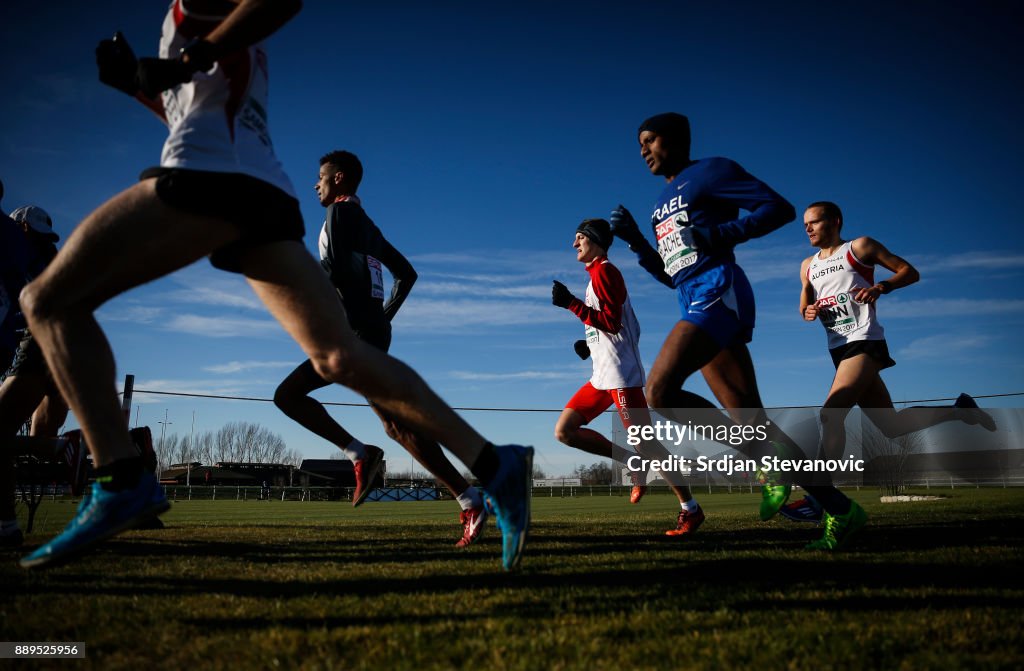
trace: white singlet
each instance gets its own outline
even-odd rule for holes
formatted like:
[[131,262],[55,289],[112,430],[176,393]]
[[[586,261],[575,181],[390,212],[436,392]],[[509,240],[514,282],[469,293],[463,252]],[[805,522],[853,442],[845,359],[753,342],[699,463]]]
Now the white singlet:
[[830,350],[855,341],[884,339],[884,331],[876,317],[874,304],[866,305],[855,301],[854,297],[859,289],[874,286],[874,267],[861,263],[852,252],[852,241],[847,241],[827,259],[820,259],[818,253],[813,256],[807,270],[807,276],[812,286],[820,320],[826,331]]
[[[191,81],[161,93],[162,115],[170,130],[161,155],[161,167],[245,174],[271,184],[295,198],[294,188],[273,151],[267,120],[268,79],[267,60],[262,44],[256,44],[222,58],[207,72],[197,72]],[[174,0],[163,23],[159,54],[161,58],[177,58],[181,48],[194,36],[196,24],[214,27],[222,17],[199,16],[189,11],[190,3]]]

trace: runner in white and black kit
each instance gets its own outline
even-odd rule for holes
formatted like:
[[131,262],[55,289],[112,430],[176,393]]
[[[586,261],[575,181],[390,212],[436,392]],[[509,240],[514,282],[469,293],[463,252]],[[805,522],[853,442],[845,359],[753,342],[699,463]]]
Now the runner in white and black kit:
[[[390,244],[364,210],[356,193],[363,177],[363,168],[357,156],[348,151],[335,151],[321,157],[318,180],[315,186],[320,203],[327,208],[318,243],[322,266],[341,297],[351,327],[362,340],[385,352],[389,350],[392,335],[391,322],[408,295],[417,278],[414,268],[404,256]],[[369,494],[382,462],[383,450],[376,446],[363,444],[332,419],[322,404],[309,396],[310,392],[331,385],[318,375],[311,361],[307,360],[298,366],[279,386],[274,397],[275,404],[290,417],[311,431],[338,446],[354,464],[356,481],[353,505],[359,506]],[[445,456],[439,445],[394,421],[376,406],[372,406],[381,417],[388,435],[399,443],[449,489],[462,508],[460,515],[463,534],[456,546],[465,547],[475,542],[483,531],[487,513],[478,490],[469,484]],[[385,302],[383,267],[393,276],[392,292]]]
[[[615,403],[624,427],[648,425],[650,417],[644,393],[645,373],[639,351],[640,330],[622,274],[608,259],[607,252],[614,240],[608,221],[601,219],[586,219],[578,226],[573,243],[577,260],[585,265],[590,279],[583,300],[576,298],[562,282],[555,281],[552,290],[552,304],[569,310],[581,320],[585,328],[585,340],[577,341],[574,348],[581,357],[593,356],[593,376],[569,400],[556,423],[555,437],[564,444],[627,465],[637,453],[647,460],[663,460],[671,454],[656,441],[640,443],[636,453],[617,445],[592,429],[582,428]],[[680,502],[681,509],[675,527],[664,532],[670,536],[686,536],[695,532],[704,521],[704,514],[677,472],[665,472],[663,476]],[[644,494],[646,471],[631,470],[634,485],[630,497],[631,503],[638,503]]]
[[[823,450],[827,458],[842,458],[845,447],[845,419],[852,407],[857,404],[885,436],[892,438],[952,420],[981,425],[993,432],[996,428],[994,421],[966,394],[961,394],[953,407],[913,407],[897,412],[880,374],[882,370],[896,364],[890,356],[883,329],[876,316],[876,303],[879,297],[919,281],[919,272],[904,259],[891,253],[883,244],[869,237],[859,237],[846,242],[841,236],[842,212],[834,202],[821,201],[810,204],[804,214],[804,226],[811,245],[821,250],[801,263],[800,315],[807,321],[820,320],[825,330],[836,373],[821,413]],[[825,550],[844,544],[846,530],[826,513],[826,534],[818,544]],[[882,282],[875,279],[876,264],[894,274]]]
[[100,42],[96,55],[101,81],[143,102],[167,123],[169,131],[158,168],[145,171],[140,182],[110,199],[85,219],[44,273],[21,292],[21,307],[57,384],[82,427],[97,470],[97,480],[87,501],[62,533],[20,561],[27,568],[64,561],[170,507],[155,477],[145,472],[116,395],[114,356],[92,313],[106,301],[134,287],[168,274],[208,255],[216,267],[244,274],[258,296],[306,353],[318,375],[360,393],[403,424],[444,445],[470,467],[492,499],[503,536],[503,566],[510,571],[518,565],[526,539],[530,505],[533,448],[492,445],[454,413],[410,368],[360,339],[351,329],[335,288],[302,243],[304,228],[297,200],[273,150],[267,123],[267,57],[261,43],[300,11],[300,0],[173,0],[164,21],[158,58],[137,59],[122,36]]

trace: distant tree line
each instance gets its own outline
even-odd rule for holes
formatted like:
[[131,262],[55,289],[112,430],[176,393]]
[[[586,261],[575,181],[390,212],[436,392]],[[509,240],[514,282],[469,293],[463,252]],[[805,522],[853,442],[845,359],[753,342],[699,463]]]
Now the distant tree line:
[[616,472],[609,461],[602,461],[589,465],[581,465],[576,467],[572,473],[572,477],[580,478],[582,485],[607,485],[616,483]]
[[164,436],[162,442],[158,431],[154,436],[154,449],[157,455],[159,470],[164,470],[172,464],[195,462],[211,465],[221,462],[236,462],[301,465],[303,455],[295,449],[288,448],[280,435],[256,423],[242,422],[231,422],[214,431],[197,432],[194,437],[194,445],[189,446],[189,435],[172,434]]

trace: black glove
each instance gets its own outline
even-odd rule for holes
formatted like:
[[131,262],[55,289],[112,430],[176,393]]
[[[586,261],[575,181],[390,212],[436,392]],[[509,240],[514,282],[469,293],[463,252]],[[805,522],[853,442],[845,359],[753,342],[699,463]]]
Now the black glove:
[[576,353],[580,358],[581,360],[585,360],[589,358],[591,354],[590,349],[586,341],[581,339],[574,342],[573,346]]
[[97,63],[99,71],[99,80],[103,83],[134,97],[138,90],[136,78],[138,62],[133,51],[122,33],[118,30],[112,39],[107,39],[100,41],[95,50]]
[[681,237],[685,245],[691,249],[695,249],[706,254],[715,251],[718,241],[715,232],[715,227],[700,225],[690,225],[681,230]]
[[191,81],[195,69],[183,63],[178,59],[142,58],[138,63],[136,78],[139,90],[148,98],[154,98],[163,91],[170,89],[177,85]]
[[625,207],[620,204],[611,213],[609,220],[611,231],[615,236],[620,238],[631,246],[644,240],[643,235],[631,214]]
[[176,59],[144,58],[139,60],[136,77],[139,89],[149,98],[153,98],[161,92],[183,83],[189,82],[196,72],[210,70],[216,61],[217,47],[203,39],[197,37],[181,48],[181,55]]
[[570,304],[575,297],[568,289],[565,285],[555,279],[552,288],[552,301],[553,305],[563,308],[568,308]]

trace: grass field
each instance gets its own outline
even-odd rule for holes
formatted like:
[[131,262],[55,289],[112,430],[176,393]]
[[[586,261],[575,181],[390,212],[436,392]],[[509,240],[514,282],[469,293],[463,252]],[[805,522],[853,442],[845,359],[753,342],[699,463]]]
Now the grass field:
[[[480,544],[464,551],[451,547],[459,533],[454,502],[377,503],[354,510],[342,503],[199,501],[178,503],[163,517],[167,530],[126,533],[76,563],[47,571],[27,572],[16,566],[16,552],[0,555],[0,641],[86,641],[88,657],[75,668],[350,669],[610,669],[758,667],[764,669],[872,668],[1021,668],[1024,664],[1024,489],[956,489],[942,502],[878,504],[876,491],[856,494],[872,518],[855,549],[835,556],[807,553],[802,546],[820,533],[815,525],[756,521],[757,495],[721,494],[700,496],[709,518],[697,536],[681,542],[661,535],[673,522],[678,507],[668,495],[649,496],[637,507],[619,497],[535,498],[533,532],[519,574],[500,571],[500,539],[492,526]],[[33,545],[58,531],[73,512],[71,503],[45,502],[39,511]],[[64,669],[70,660],[46,662]]]

